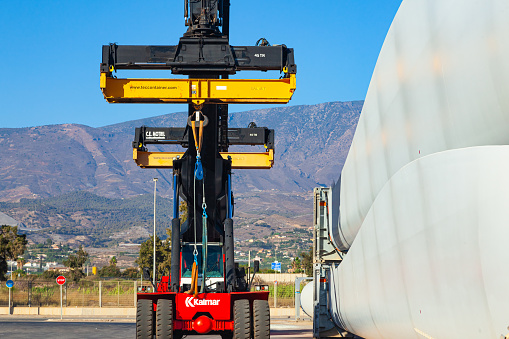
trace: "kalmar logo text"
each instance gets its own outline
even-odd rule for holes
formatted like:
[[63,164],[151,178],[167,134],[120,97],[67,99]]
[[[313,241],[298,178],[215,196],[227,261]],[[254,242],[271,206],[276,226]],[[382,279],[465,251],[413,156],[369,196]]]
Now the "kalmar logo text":
[[185,301],[185,303],[187,307],[204,306],[218,306],[220,300],[204,300],[196,299],[192,297],[187,297]]

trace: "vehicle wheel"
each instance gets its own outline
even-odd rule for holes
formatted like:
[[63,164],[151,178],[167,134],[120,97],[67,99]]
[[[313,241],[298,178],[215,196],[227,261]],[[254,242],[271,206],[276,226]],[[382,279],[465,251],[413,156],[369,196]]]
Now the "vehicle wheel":
[[174,339],[173,332],[173,306],[171,300],[164,299],[160,299],[157,301],[156,320],[156,339]]
[[137,301],[136,327],[136,339],[153,339],[153,307],[152,300],[141,299]]
[[251,326],[250,317],[251,319],[250,312],[250,308],[248,300],[236,300],[234,303],[234,328],[233,339],[250,339]]
[[270,339],[270,311],[268,301],[264,300],[253,300],[253,339]]

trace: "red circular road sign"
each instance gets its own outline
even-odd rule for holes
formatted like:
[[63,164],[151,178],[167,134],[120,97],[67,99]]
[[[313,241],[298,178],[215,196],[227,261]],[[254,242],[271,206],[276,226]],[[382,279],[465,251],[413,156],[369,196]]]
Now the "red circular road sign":
[[65,284],[66,280],[67,279],[63,276],[58,276],[56,279],[57,284],[61,285]]

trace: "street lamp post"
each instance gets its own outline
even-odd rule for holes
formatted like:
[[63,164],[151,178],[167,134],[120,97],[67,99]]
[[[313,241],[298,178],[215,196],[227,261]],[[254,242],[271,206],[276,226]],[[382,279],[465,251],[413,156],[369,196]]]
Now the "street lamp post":
[[153,231],[153,285],[155,289],[156,283],[156,186],[158,178],[153,178],[154,184],[154,210]]
[[[9,305],[8,311],[9,309],[9,316],[11,313],[11,289],[13,288],[9,287],[9,302],[8,307]],[[13,278],[13,262],[11,259],[11,281]]]

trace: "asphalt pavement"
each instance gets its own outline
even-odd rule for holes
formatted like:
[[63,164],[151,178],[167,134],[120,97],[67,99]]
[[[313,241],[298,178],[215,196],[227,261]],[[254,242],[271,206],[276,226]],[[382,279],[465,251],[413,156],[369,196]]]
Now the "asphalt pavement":
[[[44,338],[67,339],[78,338],[82,339],[87,338],[93,339],[120,338],[135,338],[135,323],[134,319],[124,318],[103,318],[87,319],[83,318],[77,319],[53,319],[35,316],[30,317],[10,316],[0,316],[0,339],[33,339]],[[304,338],[312,338],[312,323],[309,321],[303,321],[297,322],[290,319],[271,319],[271,338],[293,338],[297,339]],[[188,336],[187,339],[220,339],[220,336],[205,335],[203,336]]]

